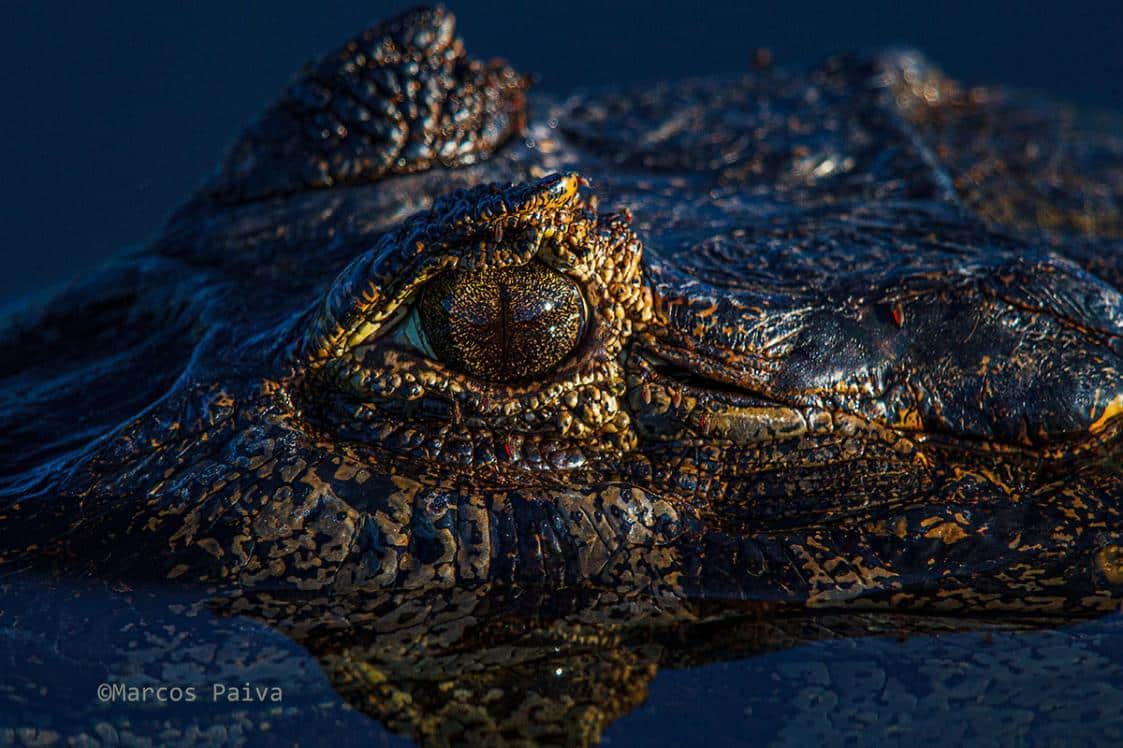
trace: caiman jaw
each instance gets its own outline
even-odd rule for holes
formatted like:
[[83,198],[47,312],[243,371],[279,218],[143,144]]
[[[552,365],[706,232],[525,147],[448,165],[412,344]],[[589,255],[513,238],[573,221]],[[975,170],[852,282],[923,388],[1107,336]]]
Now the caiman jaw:
[[911,408],[894,421],[823,405],[817,398],[807,396],[796,402],[786,402],[689,371],[650,353],[633,352],[629,358],[628,403],[640,438],[654,442],[725,443],[738,447],[749,447],[810,437],[829,437],[845,421],[851,430],[858,421],[877,439],[889,438],[903,455],[926,444],[975,452],[1007,452],[1031,454],[1046,459],[1063,459],[1097,449],[1123,434],[1123,396],[1119,396],[1102,408],[1102,415],[1088,426],[1087,432],[1042,445],[1028,445],[942,431],[925,424]]
[[[1046,458],[1062,458],[1090,449],[1117,436],[1123,413],[1123,300],[1118,291],[1057,257],[996,258],[963,269],[893,277],[870,290],[845,286],[822,297],[708,285],[659,263],[652,268],[656,321],[634,338],[630,385],[640,427],[661,438],[714,436],[743,444],[830,432],[834,420],[846,415],[913,441],[955,445],[974,451],[1020,451]],[[666,385],[657,375],[669,373],[675,384]]]
[[660,441],[689,439],[706,440],[727,440],[733,444],[744,445],[795,438],[822,424],[811,409],[795,407],[763,397],[715,379],[711,379],[648,351],[633,350],[628,360],[628,400],[639,432],[644,438]]

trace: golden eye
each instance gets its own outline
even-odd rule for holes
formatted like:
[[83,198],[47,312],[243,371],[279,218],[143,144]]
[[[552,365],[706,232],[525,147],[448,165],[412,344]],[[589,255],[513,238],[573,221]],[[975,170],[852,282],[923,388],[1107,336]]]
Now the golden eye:
[[429,282],[422,291],[418,305],[421,328],[434,355],[449,366],[481,379],[509,383],[541,375],[551,370],[571,354],[583,337],[587,320],[586,305],[581,291],[575,281],[535,260],[525,266],[469,271],[446,271]]

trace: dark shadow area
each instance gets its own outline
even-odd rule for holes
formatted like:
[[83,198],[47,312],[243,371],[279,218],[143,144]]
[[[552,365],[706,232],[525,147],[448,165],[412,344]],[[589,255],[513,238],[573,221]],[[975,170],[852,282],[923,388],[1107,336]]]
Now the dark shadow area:
[[[87,272],[106,258],[147,239],[213,168],[236,133],[278,95],[297,68],[375,20],[415,3],[321,3],[313,13],[305,2],[271,3],[268,11],[207,0],[181,6],[126,1],[107,6],[70,2],[19,2],[6,4],[0,26],[0,81],[6,100],[0,163],[5,164],[0,217],[0,302],[8,302]],[[1123,18],[1114,2],[1065,3],[959,2],[921,4],[816,2],[799,4],[650,2],[537,4],[450,2],[469,50],[480,57],[503,56],[521,70],[539,75],[541,88],[562,92],[577,86],[651,81],[673,77],[735,72],[747,66],[756,47],[769,47],[778,64],[801,68],[834,51],[908,45],[920,48],[956,78],[1041,90],[1082,105],[1118,109],[1123,98],[1123,59],[1118,50]]]

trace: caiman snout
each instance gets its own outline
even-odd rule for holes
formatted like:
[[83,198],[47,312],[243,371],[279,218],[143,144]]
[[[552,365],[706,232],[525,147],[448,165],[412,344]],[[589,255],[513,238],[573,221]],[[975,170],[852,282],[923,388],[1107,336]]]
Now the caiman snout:
[[872,409],[885,408],[882,417],[898,428],[1029,447],[1079,441],[1105,434],[1123,410],[1122,299],[1118,291],[1066,262],[1047,260],[974,270],[962,282],[917,293],[903,292],[883,304],[889,312],[867,316],[839,356],[860,380],[863,371],[875,372],[879,366],[865,356],[885,355],[880,371],[882,394],[871,402]]
[[[695,382],[729,399],[734,391],[759,414],[769,414],[770,438],[814,428],[813,419],[848,413],[905,433],[1031,448],[1058,448],[1112,436],[1123,421],[1123,299],[1118,290],[1063,259],[1042,255],[964,266],[954,271],[884,277],[876,288],[861,288],[856,282],[828,290],[825,298],[755,298],[749,293],[690,284],[691,296],[674,298],[669,284],[656,287],[667,325],[646,341],[651,360],[669,363],[679,381],[689,370]],[[724,320],[725,332],[706,322],[707,317]]]

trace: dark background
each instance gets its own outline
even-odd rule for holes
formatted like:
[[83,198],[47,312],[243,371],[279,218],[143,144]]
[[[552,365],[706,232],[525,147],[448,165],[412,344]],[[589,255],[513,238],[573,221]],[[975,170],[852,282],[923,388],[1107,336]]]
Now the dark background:
[[[208,174],[238,130],[279,94],[301,63],[333,47],[369,23],[415,3],[341,3],[276,1],[251,5],[214,0],[180,3],[0,0],[0,166],[0,247],[0,305],[84,273],[108,256],[147,239]],[[778,64],[801,68],[834,51],[904,45],[918,46],[953,76],[974,83],[997,82],[1049,92],[1084,106],[1123,109],[1123,6],[1118,2],[893,2],[731,3],[590,1],[530,4],[449,0],[470,52],[479,57],[504,56],[522,71],[539,73],[541,89],[564,90],[577,86],[736,71],[746,68],[754,47],[770,47]]]

